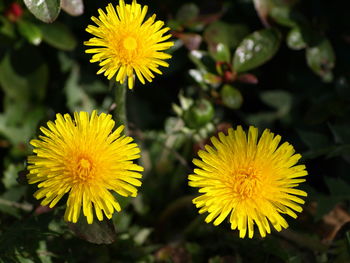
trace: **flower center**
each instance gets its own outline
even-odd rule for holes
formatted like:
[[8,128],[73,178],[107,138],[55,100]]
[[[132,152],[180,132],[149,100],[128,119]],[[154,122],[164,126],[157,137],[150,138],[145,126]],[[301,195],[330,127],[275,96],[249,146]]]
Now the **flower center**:
[[92,163],[90,159],[85,157],[82,157],[78,159],[78,161],[77,166],[75,170],[75,178],[81,181],[85,181],[89,179],[91,177],[92,173],[93,167]]
[[233,173],[233,189],[235,193],[239,195],[241,199],[245,199],[253,197],[262,189],[260,189],[261,181],[261,172],[250,166],[250,167],[246,168],[243,168],[239,169]]
[[79,164],[81,168],[82,169],[90,169],[91,165],[90,161],[84,158],[83,158],[81,159],[80,160]]
[[135,38],[131,37],[126,37],[123,41],[123,45],[125,49],[131,51],[136,49],[137,47],[137,40],[136,42]]

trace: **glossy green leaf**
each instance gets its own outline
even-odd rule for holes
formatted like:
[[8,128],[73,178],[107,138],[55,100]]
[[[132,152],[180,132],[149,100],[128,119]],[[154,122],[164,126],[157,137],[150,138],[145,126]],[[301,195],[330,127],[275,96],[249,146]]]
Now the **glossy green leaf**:
[[75,37],[68,27],[64,24],[59,22],[56,22],[52,24],[44,24],[40,25],[40,29],[42,33],[43,39],[45,42],[54,47],[58,49],[69,51],[73,50],[76,46],[77,42]]
[[328,82],[332,81],[333,77],[332,69],[334,68],[335,64],[335,54],[332,46],[329,40],[324,37],[317,45],[310,47],[306,49],[306,57],[308,66],[318,75],[324,80],[322,81]]
[[232,109],[239,109],[241,106],[243,102],[243,98],[239,90],[232,86],[227,84],[223,86],[220,92],[221,97],[224,105]]
[[197,50],[199,47],[202,41],[202,38],[200,34],[192,33],[180,33],[178,37],[189,50]]
[[24,20],[20,20],[17,22],[18,26],[18,30],[20,34],[28,40],[28,42],[34,45],[38,45],[40,44],[42,40],[42,36],[41,31],[37,26],[29,21]]
[[221,21],[217,21],[209,25],[204,32],[204,39],[208,43],[209,47],[213,45],[214,46],[220,43],[222,43],[230,48],[235,48],[242,40],[245,36],[249,34],[249,30],[247,26],[242,24],[229,24]]
[[297,22],[299,19],[293,10],[287,7],[272,7],[269,14],[273,19],[273,20],[277,22],[278,24],[289,27],[293,27],[297,26]]
[[257,67],[263,64],[269,60],[275,55],[279,48],[280,44],[280,33],[276,29],[270,28],[257,31],[248,36],[241,42],[236,50],[233,61],[233,66],[235,71],[240,72],[248,71]]
[[296,50],[300,50],[306,48],[307,44],[303,37],[301,30],[297,27],[296,27],[292,29],[291,29],[288,34],[286,39],[288,47],[291,49]]
[[194,50],[189,53],[189,57],[191,61],[195,64],[198,69],[204,72],[211,71],[209,70],[212,66],[212,68],[215,68],[215,62],[212,58],[208,53],[208,52],[200,50]]
[[269,0],[270,4],[276,6],[292,7],[293,6],[299,2],[301,0]]
[[229,63],[231,58],[231,54],[229,49],[228,46],[222,43],[218,43],[217,45],[213,45],[209,46],[209,51],[211,55],[216,61],[225,62]]
[[83,14],[84,10],[84,5],[82,0],[62,0],[61,6],[64,11],[73,16],[78,16]]
[[219,76],[208,72],[208,73],[203,74],[203,79],[205,83],[209,84],[214,87],[218,87],[221,83],[222,82],[222,78]]
[[189,74],[193,79],[195,81],[205,90],[209,89],[208,88],[206,84],[206,81],[204,77],[207,73],[206,71],[194,69],[190,69],[189,72]]
[[264,26],[268,27],[269,25],[268,19],[267,19],[270,8],[270,0],[253,0],[255,9],[260,19]]
[[53,22],[57,17],[60,11],[61,0],[24,0],[24,2],[31,13],[39,19],[44,22],[49,23]]

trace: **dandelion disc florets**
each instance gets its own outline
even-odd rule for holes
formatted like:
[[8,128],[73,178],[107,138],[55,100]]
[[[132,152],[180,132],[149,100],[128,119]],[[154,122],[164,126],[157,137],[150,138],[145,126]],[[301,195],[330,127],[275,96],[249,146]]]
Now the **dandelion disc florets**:
[[74,119],[68,114],[57,114],[55,122],[50,121],[46,124],[49,128],[41,127],[42,135],[30,142],[34,147],[34,155],[28,157],[28,167],[29,173],[27,177],[30,184],[38,183],[38,188],[33,197],[44,200],[40,203],[53,208],[64,195],[68,194],[67,205],[65,215],[65,220],[75,223],[79,217],[81,209],[88,223],[92,224],[94,213],[101,222],[104,214],[110,220],[115,210],[120,212],[121,208],[111,191],[115,192],[123,196],[137,196],[137,186],[141,186],[141,175],[142,167],[132,162],[140,156],[140,151],[136,143],[132,143],[133,139],[122,134],[123,125],[113,131],[115,123],[109,115],[103,113],[99,115],[94,110],[90,117],[87,112],[74,113]]
[[153,72],[163,74],[158,68],[160,66],[168,67],[168,63],[163,60],[171,58],[171,55],[161,52],[173,46],[173,42],[164,42],[172,36],[169,34],[164,34],[170,29],[167,27],[163,28],[164,22],[155,20],[157,16],[153,15],[144,22],[148,7],[137,4],[136,0],[133,0],[131,4],[125,4],[123,0],[119,0],[119,4],[115,9],[111,3],[106,8],[106,13],[101,9],[98,10],[99,14],[98,18],[92,16],[92,20],[98,26],[88,25],[86,31],[96,36],[83,43],[88,46],[93,46],[96,48],[87,49],[85,53],[94,53],[90,62],[99,62],[101,68],[97,73],[103,73],[110,80],[116,73],[116,81],[123,83],[127,77],[130,90],[134,87],[135,73],[140,82],[145,84],[145,79],[150,82],[154,76]]
[[258,129],[250,127],[247,135],[239,125],[236,130],[229,129],[228,134],[219,133],[219,138],[213,137],[211,141],[214,147],[206,145],[204,150],[197,152],[201,160],[194,158],[193,163],[199,168],[194,170],[194,174],[189,175],[189,186],[198,187],[201,195],[192,201],[199,209],[199,213],[209,213],[204,221],[208,223],[213,221],[214,225],[218,225],[228,216],[232,229],[238,229],[240,238],[244,238],[248,232],[249,239],[253,237],[255,223],[261,236],[264,237],[271,232],[270,224],[278,231],[288,227],[288,223],[280,214],[287,214],[294,218],[298,217],[295,212],[302,212],[301,204],[305,201],[297,196],[307,196],[306,192],[295,188],[306,179],[300,178],[308,175],[304,165],[296,165],[301,156],[295,153],[293,146],[286,142],[279,146],[281,137],[272,133],[266,129],[258,141]]

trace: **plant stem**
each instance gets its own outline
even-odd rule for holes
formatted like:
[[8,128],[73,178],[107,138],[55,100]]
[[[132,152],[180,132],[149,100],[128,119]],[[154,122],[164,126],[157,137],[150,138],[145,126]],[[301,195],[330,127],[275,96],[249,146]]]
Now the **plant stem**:
[[121,83],[113,81],[111,81],[111,85],[113,89],[114,93],[114,101],[116,106],[114,110],[113,116],[116,121],[117,126],[123,125],[125,126],[124,130],[124,134],[128,134],[127,118],[126,109],[126,96],[127,84],[126,80],[122,85]]
[[28,212],[32,210],[33,208],[34,207],[30,204],[26,203],[20,203],[8,200],[1,198],[0,199],[0,205],[3,205],[16,208],[21,209]]

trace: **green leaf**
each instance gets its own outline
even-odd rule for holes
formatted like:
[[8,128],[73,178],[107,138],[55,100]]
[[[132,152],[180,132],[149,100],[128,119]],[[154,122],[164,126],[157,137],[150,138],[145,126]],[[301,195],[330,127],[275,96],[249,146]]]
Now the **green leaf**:
[[207,100],[206,99],[202,99],[197,101],[189,108],[189,110],[184,113],[184,119],[185,123],[189,128],[193,128],[194,129],[199,128],[203,126],[212,120],[215,114],[214,108],[211,103]]
[[89,242],[97,244],[110,244],[114,242],[116,238],[116,234],[114,226],[111,220],[107,220],[99,221],[95,219],[92,224],[88,224],[85,217],[81,216],[77,223],[67,223],[69,228],[79,237]]
[[206,84],[207,80],[208,80],[206,74],[214,69],[215,69],[215,62],[211,56],[209,56],[208,52],[204,51],[197,50],[193,50],[189,53],[189,57],[191,61],[195,64],[198,69],[190,69],[189,71],[189,75],[198,83],[199,83],[204,90],[207,90],[208,88]]
[[40,29],[34,24],[28,21],[24,20],[20,20],[16,23],[18,24],[18,29],[20,34],[28,40],[30,44],[36,45],[36,46],[40,44],[42,40],[42,35]]
[[202,41],[202,38],[200,34],[192,33],[180,33],[178,36],[178,37],[189,50],[197,50],[199,47]]
[[147,240],[147,239],[152,232],[152,228],[143,228],[139,230],[134,237],[134,239],[135,243],[139,245],[143,245]]
[[309,149],[313,150],[317,150],[325,148],[329,146],[330,145],[330,141],[328,137],[323,134],[318,132],[302,130],[298,130],[297,132],[299,135],[302,141],[307,145]]
[[42,100],[45,94],[48,81],[48,68],[37,48],[32,46],[26,46],[25,46],[11,50],[5,54],[0,63],[0,85],[8,97],[15,99],[17,103],[31,100],[38,101]]
[[62,0],[62,2],[61,6],[64,11],[73,16],[78,16],[83,14],[84,9],[84,5],[82,0]]
[[74,49],[76,47],[77,43],[76,39],[73,34],[68,27],[64,24],[60,22],[56,22],[52,24],[44,24],[40,25],[40,29],[42,33],[43,39],[45,42],[54,47],[61,50],[70,51]]
[[338,143],[344,144],[345,143],[350,144],[350,130],[348,124],[349,123],[341,123],[337,124],[328,124],[329,127],[334,137],[335,142]]
[[250,70],[255,68],[263,64],[272,58],[276,53],[280,45],[280,33],[276,29],[270,28],[257,31],[248,36],[241,42],[236,50],[233,61],[233,67],[236,72],[242,72]]
[[47,247],[46,241],[42,240],[39,242],[39,247],[37,251],[38,257],[40,258],[41,262],[42,263],[52,263],[51,254]]
[[324,177],[326,185],[328,186],[330,193],[333,196],[340,196],[344,198],[349,199],[350,197],[350,185],[343,180],[342,180],[338,178],[334,178],[326,176]]
[[6,18],[2,16],[0,16],[0,34],[2,34],[10,38],[15,38],[16,36],[14,25],[12,22],[11,22]]
[[44,22],[49,23],[53,22],[57,17],[60,11],[61,0],[24,0],[24,2],[27,7],[31,13],[39,19]]
[[282,119],[285,115],[289,113],[291,107],[292,101],[292,95],[287,92],[283,90],[273,90],[269,91],[265,91],[260,94],[261,100],[267,105],[276,110],[274,111],[266,111],[260,112],[253,114],[248,114],[246,118],[249,123],[256,126],[265,127],[270,127],[272,122],[278,119]]
[[266,127],[270,125],[270,123],[271,123],[277,119],[276,114],[275,112],[258,112],[260,113],[253,114],[249,114],[246,118],[247,123],[258,127]]
[[269,23],[267,19],[271,4],[269,0],[253,0],[255,9],[263,25],[267,27],[269,26]]
[[68,108],[72,111],[79,110],[87,111],[89,112],[96,108],[96,104],[92,97],[89,97],[85,90],[80,83],[80,69],[78,65],[74,65],[67,80],[65,84],[64,91],[66,95],[67,99],[67,104]]
[[181,31],[182,30],[182,26],[181,22],[174,19],[170,19],[168,20],[167,21],[167,26],[173,30]]
[[222,78],[220,76],[213,74],[209,72],[205,73],[203,75],[204,82],[211,85],[213,87],[217,87],[221,84]]
[[193,50],[189,53],[189,57],[192,62],[197,66],[197,68],[203,72],[208,72],[211,67],[215,68],[215,64],[211,56],[209,56],[208,52],[199,50]]
[[234,87],[230,85],[227,84],[223,86],[220,92],[222,100],[224,105],[232,109],[239,109],[241,106],[243,102],[243,98],[239,90]]
[[270,10],[269,14],[274,20],[275,21],[281,25],[293,28],[297,26],[299,21],[303,21],[303,17],[298,13],[292,9],[288,7],[283,7],[277,6],[279,7],[274,7]]
[[304,39],[301,31],[299,27],[294,27],[296,28],[291,29],[288,34],[286,39],[288,47],[291,49],[296,50],[300,50],[306,48],[307,44]]
[[[32,106],[18,107],[15,103],[12,102],[12,108],[6,107],[5,113],[0,113],[0,134],[9,140],[12,144],[16,145],[21,144],[27,145],[27,143],[34,134],[37,129],[37,125],[44,115],[44,110],[41,105]],[[26,149],[22,145],[20,155],[26,155]],[[12,116],[16,116],[15,120]],[[28,107],[30,107],[29,111]]]
[[194,103],[193,99],[191,98],[185,97],[182,91],[181,90],[178,97],[179,97],[180,104],[182,109],[184,110],[188,110]]
[[290,110],[292,102],[292,95],[287,92],[283,90],[273,90],[271,91],[266,91],[261,93],[261,98],[264,103],[276,109],[278,113],[279,116],[282,116],[288,113]]
[[23,165],[18,165],[10,164],[4,172],[3,179],[2,177],[2,182],[4,185],[6,189],[8,189],[19,184],[17,182],[18,172],[22,170],[23,170]]
[[338,156],[350,156],[350,144],[343,144],[345,145],[335,146],[333,150],[329,151],[329,153],[327,155],[328,158],[330,158]]
[[216,61],[225,62],[229,63],[231,58],[230,50],[229,50],[228,46],[222,43],[218,43],[220,44],[209,46],[209,51],[211,55]]
[[199,13],[199,8],[193,3],[187,3],[183,5],[182,5],[178,11],[177,10],[176,19],[177,20],[184,24],[191,22],[196,19]]
[[[0,196],[0,211],[11,215],[17,217],[20,215],[19,206],[25,207],[27,204],[20,204],[15,202],[19,201],[22,198],[26,190],[26,186],[19,186],[17,187],[13,187],[2,194]],[[31,207],[28,203],[26,210],[31,210]]]
[[242,24],[229,24],[221,21],[217,21],[209,25],[204,32],[204,40],[208,43],[209,47],[213,45],[215,46],[220,43],[222,43],[230,48],[235,48],[242,40],[245,36],[249,34],[249,30],[247,26]]
[[170,117],[166,119],[165,124],[164,131],[165,129],[166,134],[170,134],[169,135],[179,132],[183,127],[183,123],[182,119],[181,119],[177,117]]
[[332,81],[333,77],[332,69],[334,68],[335,64],[335,54],[332,46],[329,40],[325,38],[322,38],[317,45],[310,47],[306,49],[306,57],[308,66],[318,75],[324,80],[322,81],[328,82]]
[[278,6],[291,7],[298,3],[301,0],[269,0],[270,3],[275,6]]
[[350,254],[350,231],[346,231],[345,235],[347,247],[348,253],[349,256]]
[[316,193],[318,194],[312,195],[315,200],[316,198],[316,200],[318,204],[315,216],[315,221],[321,220],[323,216],[331,211],[334,207],[338,203],[343,201],[343,198],[339,196],[335,195],[336,196],[322,194]]

